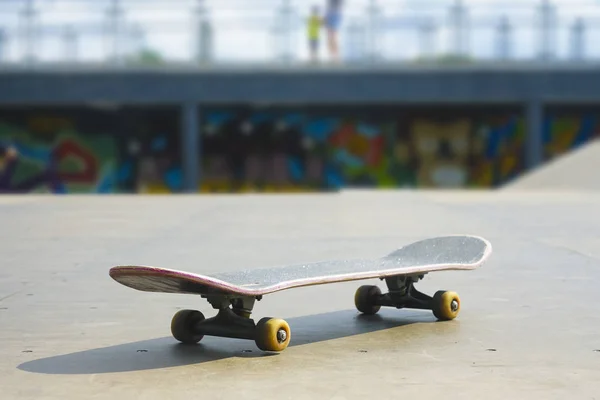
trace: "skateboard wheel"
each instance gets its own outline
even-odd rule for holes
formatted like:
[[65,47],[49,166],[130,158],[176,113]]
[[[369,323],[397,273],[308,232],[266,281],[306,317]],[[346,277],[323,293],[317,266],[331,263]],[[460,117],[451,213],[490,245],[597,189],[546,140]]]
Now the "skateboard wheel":
[[381,291],[378,286],[368,285],[363,285],[358,288],[355,293],[354,299],[357,310],[365,314],[370,315],[374,315],[380,310],[381,306],[376,304],[377,298],[381,295]]
[[460,299],[457,293],[450,291],[439,291],[434,294],[433,299],[432,310],[435,317],[439,320],[451,320],[455,318],[458,314],[460,310]]
[[264,351],[275,351],[277,352],[282,351],[287,348],[291,338],[291,334],[290,327],[285,320],[267,317],[260,319],[256,326],[255,335],[255,342],[258,348]]
[[194,326],[205,319],[204,315],[200,311],[194,310],[179,310],[173,317],[171,323],[171,331],[174,338],[179,341],[185,344],[196,344],[205,336],[203,335],[195,333]]

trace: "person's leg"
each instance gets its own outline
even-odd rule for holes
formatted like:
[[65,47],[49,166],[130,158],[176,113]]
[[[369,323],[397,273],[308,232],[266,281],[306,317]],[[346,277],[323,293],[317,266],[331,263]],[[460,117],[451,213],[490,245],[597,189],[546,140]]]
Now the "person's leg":
[[337,28],[336,28],[332,30],[332,37],[331,41],[332,41],[331,45],[332,49],[332,57],[336,62],[339,58],[338,38],[338,35]]
[[340,21],[340,16],[336,13],[328,14],[327,21],[328,42],[330,54],[333,59],[337,61],[339,57],[338,34],[339,25]]
[[311,58],[312,62],[316,62],[318,59],[318,41],[315,39],[310,39],[309,42],[310,50],[311,54]]
[[325,26],[327,33],[327,45],[330,56],[333,54],[333,33],[332,22],[332,18],[331,14],[327,14],[325,17]]

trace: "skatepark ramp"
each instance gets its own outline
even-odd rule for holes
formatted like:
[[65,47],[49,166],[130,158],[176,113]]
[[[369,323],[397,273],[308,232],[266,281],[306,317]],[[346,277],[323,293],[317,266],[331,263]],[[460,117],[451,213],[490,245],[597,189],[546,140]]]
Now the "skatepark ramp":
[[540,167],[535,169],[501,188],[501,190],[554,190],[559,189],[582,190],[600,190],[600,139],[595,139],[577,149],[557,157]]

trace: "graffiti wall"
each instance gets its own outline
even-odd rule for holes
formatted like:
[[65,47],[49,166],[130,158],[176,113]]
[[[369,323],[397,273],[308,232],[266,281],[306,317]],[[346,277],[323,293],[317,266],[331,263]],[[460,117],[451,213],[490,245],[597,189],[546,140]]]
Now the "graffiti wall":
[[[526,125],[520,107],[451,107],[445,106],[397,107],[388,105],[363,107],[251,107],[247,106],[203,108],[201,116],[201,192],[276,191],[313,191],[336,190],[343,187],[474,188],[497,187],[524,172]],[[4,107],[0,109],[0,192],[7,193],[175,193],[182,191],[183,176],[180,135],[180,113],[178,107],[104,107]],[[554,107],[546,110],[543,133],[544,155],[547,160],[564,153],[600,135],[600,109],[577,107]]]
[[393,184],[389,169],[390,149],[386,146],[393,134],[394,125],[392,121],[368,119],[345,114],[340,112],[265,109],[257,110],[241,109],[209,111],[204,117],[203,136],[204,160],[202,191],[256,191],[333,190],[350,185],[373,186],[382,186]]
[[519,111],[505,108],[473,108],[445,107],[436,109],[424,109],[409,110],[400,121],[395,148],[395,160],[403,165],[403,170],[414,171],[414,186],[426,188],[485,188],[497,186],[513,178],[524,169],[525,131],[523,117]]
[[581,107],[565,106],[555,106],[548,109],[546,115],[543,128],[543,133],[544,155],[545,160],[549,160],[566,153],[584,144],[594,138],[600,137],[600,109],[582,106]]
[[183,187],[183,171],[181,155],[180,124],[180,113],[178,107],[128,107],[121,109],[119,114],[120,140],[120,146],[118,177],[120,191],[132,193],[153,193],[160,194],[181,192]]
[[115,135],[103,134],[100,130],[94,134],[82,134],[76,119],[66,110],[41,110],[30,113],[23,109],[3,109],[0,115],[0,144],[4,157],[2,176],[0,190],[13,193],[59,193],[90,192],[105,193],[114,191],[117,167],[118,145]]
[[214,191],[333,190],[348,186],[361,187],[491,187],[512,178],[521,171],[524,146],[524,126],[522,116],[512,109],[450,109],[446,107],[414,109],[405,109],[389,107],[372,107],[327,109],[323,108],[282,110],[268,108],[256,109],[239,107],[225,110],[209,110],[204,117],[203,140],[205,153],[202,191]]
[[181,172],[178,140],[175,109],[170,114],[164,110],[143,110],[111,108],[49,108],[5,107],[0,110],[0,191],[4,193],[103,193],[168,191],[173,192],[180,190]]

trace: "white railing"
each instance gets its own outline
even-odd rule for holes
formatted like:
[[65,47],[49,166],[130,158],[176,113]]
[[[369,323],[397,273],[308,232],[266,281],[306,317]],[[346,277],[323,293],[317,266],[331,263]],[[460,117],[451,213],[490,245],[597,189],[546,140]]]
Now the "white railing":
[[[128,65],[139,63],[188,64],[305,63],[309,56],[304,23],[313,4],[322,6],[323,0],[1,0],[0,5],[0,64],[89,63]],[[346,0],[340,37],[342,54],[345,63],[384,62],[409,62],[425,58],[438,60],[503,61],[549,60],[578,62],[600,58],[600,33],[595,31],[600,21],[600,0],[523,0],[519,1],[449,0]],[[327,59],[324,39],[321,56]]]

